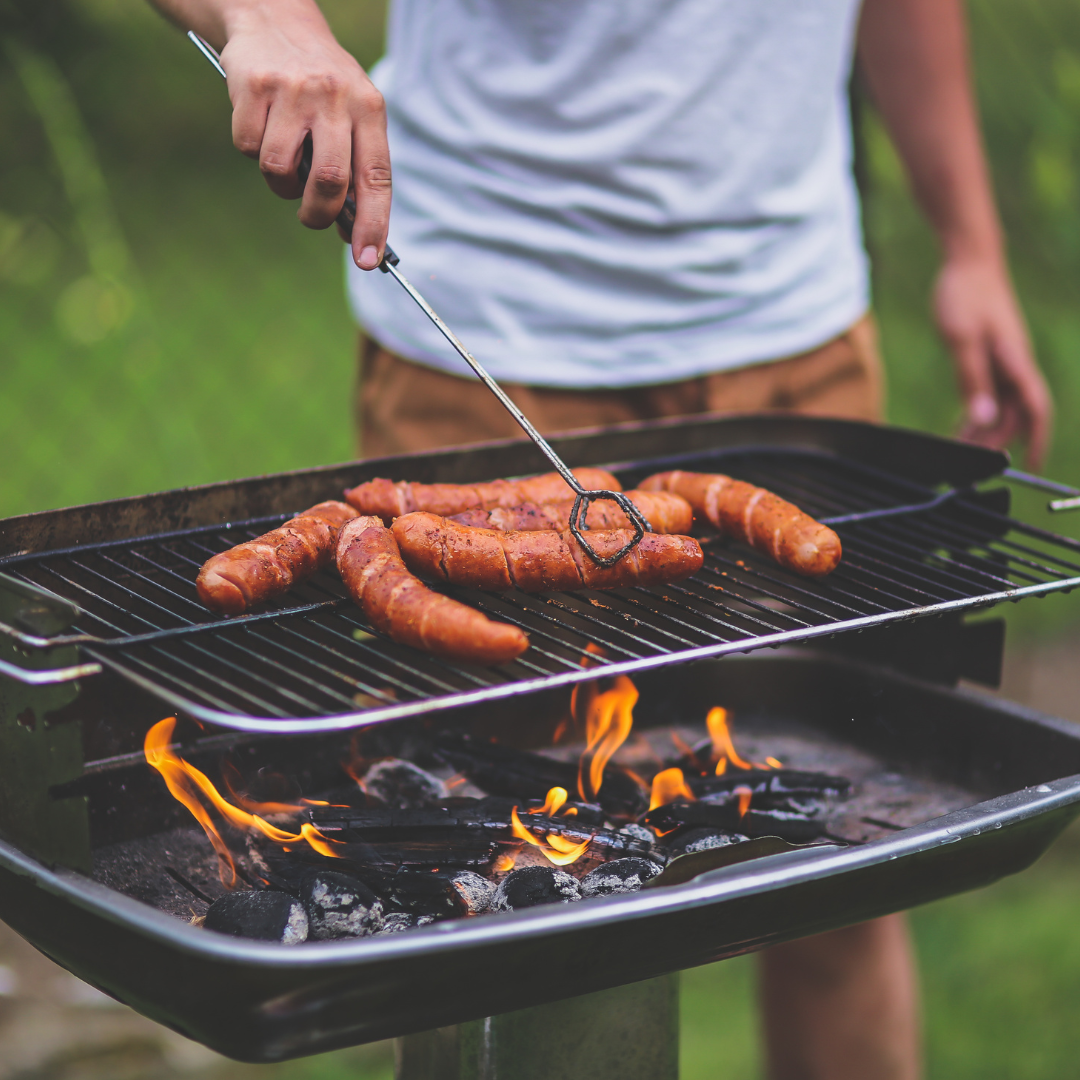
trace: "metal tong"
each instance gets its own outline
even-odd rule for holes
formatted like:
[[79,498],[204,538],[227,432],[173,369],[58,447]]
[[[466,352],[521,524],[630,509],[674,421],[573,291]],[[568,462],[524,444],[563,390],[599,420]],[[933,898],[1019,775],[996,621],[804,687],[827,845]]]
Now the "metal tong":
[[[636,546],[651,527],[641,512],[624,493],[603,489],[585,490],[567,465],[478,361],[470,353],[419,292],[398,269],[399,257],[387,246],[378,269],[393,276],[551,463],[576,495],[569,522],[570,531],[596,565],[607,568],[614,566]],[[583,535],[588,529],[586,522],[588,508],[594,500],[613,500],[627,516],[634,528],[634,537],[612,556],[602,556],[594,550]],[[351,241],[356,211],[355,200],[350,192],[336,221],[345,239]],[[223,78],[227,78],[218,53],[196,33],[189,31],[188,36]],[[301,158],[297,171],[301,184],[306,184],[312,162],[313,144],[309,133],[305,140]]]

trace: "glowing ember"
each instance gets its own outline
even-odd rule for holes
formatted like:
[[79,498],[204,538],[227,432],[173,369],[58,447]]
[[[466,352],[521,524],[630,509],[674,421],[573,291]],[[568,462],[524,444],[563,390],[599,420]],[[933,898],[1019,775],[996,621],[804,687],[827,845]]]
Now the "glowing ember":
[[[147,733],[144,744],[144,752],[147,763],[161,774],[170,793],[189,810],[205,831],[218,856],[221,880],[227,888],[235,887],[237,876],[232,855],[198,796],[199,792],[229,823],[242,830],[256,829],[271,840],[284,846],[304,841],[321,854],[338,858],[331,845],[337,843],[325,837],[310,823],[303,824],[299,833],[293,834],[272,825],[258,815],[239,808],[226,801],[205,774],[172,752],[170,743],[176,722],[175,717],[169,717],[152,726]],[[254,806],[273,807],[272,813],[298,813],[302,808],[293,804],[249,804]]]
[[772,756],[767,756],[765,760],[768,765],[775,769],[782,769],[783,767],[782,763],[776,758]]
[[696,801],[696,797],[686,784],[683,772],[680,768],[672,767],[661,771],[654,776],[652,784],[649,810],[652,810],[681,798],[690,801]]
[[511,823],[513,834],[518,838],[538,848],[551,863],[562,866],[571,864],[583,855],[588,848],[591,841],[591,837],[578,844],[573,843],[564,837],[551,833],[547,834],[546,843],[531,833],[522,822],[518,815],[517,806],[511,811]]
[[586,802],[594,801],[602,786],[604,770],[609,760],[630,734],[633,722],[633,710],[639,696],[638,690],[626,675],[615,676],[614,684],[609,690],[597,694],[590,703],[586,723],[586,735],[587,745],[579,763],[578,786],[580,797]]

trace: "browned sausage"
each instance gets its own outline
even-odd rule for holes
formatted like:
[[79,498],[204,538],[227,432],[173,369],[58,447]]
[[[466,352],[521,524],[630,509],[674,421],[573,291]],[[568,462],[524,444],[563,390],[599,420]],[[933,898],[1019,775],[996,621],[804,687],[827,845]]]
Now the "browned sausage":
[[[436,579],[495,591],[514,586],[527,592],[660,584],[683,579],[701,568],[703,557],[699,544],[689,537],[646,533],[639,544],[613,567],[604,570],[592,561],[568,531],[501,531],[468,526],[428,513],[418,512],[398,517],[392,528],[406,565],[416,572]],[[589,543],[602,557],[616,553],[633,535],[631,530],[590,531]]]
[[490,620],[480,612],[428,588],[406,568],[392,532],[375,515],[355,518],[342,529],[337,550],[337,565],[346,588],[374,626],[397,642],[451,659],[486,664],[504,663],[520,656],[529,646],[528,638],[520,628]]
[[[574,500],[542,505],[527,503],[512,507],[487,510],[478,508],[447,516],[453,521],[470,526],[508,531],[563,530],[567,528]],[[661,491],[656,492],[633,490],[625,493],[657,533],[687,534],[692,526],[693,510],[689,503],[679,495]],[[585,520],[590,529],[624,529],[632,527],[627,515],[611,499],[591,502]]]
[[201,568],[196,584],[201,601],[213,611],[231,615],[243,613],[250,607],[278,596],[300,581],[332,563],[339,532],[344,523],[357,516],[354,509],[341,502],[327,501],[316,505],[272,531],[212,557]]
[[652,475],[641,484],[643,489],[671,491],[684,497],[697,513],[704,514],[710,522],[724,533],[772,556],[780,565],[803,576],[820,577],[833,571],[841,559],[842,547],[837,534],[793,505],[765,489],[723,475],[675,471]]
[[[447,516],[477,507],[489,510],[499,507],[509,507],[528,502],[540,504],[562,501],[573,493],[559,474],[553,472],[516,481],[501,480],[470,485],[444,484],[395,483],[387,479],[377,478],[345,491],[345,500],[362,514],[376,514],[388,523],[398,516],[415,511],[425,511]],[[575,477],[587,489],[623,490],[616,478],[606,471],[594,468],[573,469]]]

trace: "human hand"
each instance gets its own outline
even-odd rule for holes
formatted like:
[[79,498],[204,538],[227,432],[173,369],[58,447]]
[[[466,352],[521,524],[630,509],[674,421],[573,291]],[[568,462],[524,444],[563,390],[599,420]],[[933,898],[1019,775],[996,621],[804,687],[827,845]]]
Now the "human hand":
[[958,437],[986,447],[1002,449],[1019,436],[1025,444],[1027,465],[1039,469],[1049,446],[1053,408],[1050,393],[1033,354],[1023,317],[1005,267],[999,259],[956,258],[946,261],[934,286],[933,305],[938,326],[952,352],[967,416]]
[[[283,199],[303,198],[297,216],[305,226],[320,229],[333,224],[351,188],[357,208],[351,246],[355,262],[364,270],[378,266],[386,244],[391,197],[391,178],[384,101],[356,60],[338,44],[313,0],[281,0],[276,3],[230,4],[225,23],[227,42],[221,54],[233,107],[233,140],[245,155],[257,159],[269,187]],[[303,187],[296,174],[306,136],[310,132],[314,144],[309,182]]]

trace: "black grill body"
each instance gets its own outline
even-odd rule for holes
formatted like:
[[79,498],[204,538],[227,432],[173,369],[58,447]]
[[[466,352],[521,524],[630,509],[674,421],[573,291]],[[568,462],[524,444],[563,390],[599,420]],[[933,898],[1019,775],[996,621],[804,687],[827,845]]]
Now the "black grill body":
[[[975,490],[1006,468],[1005,456],[947,440],[856,423],[773,416],[636,425],[553,440],[570,465],[611,464],[626,484],[663,467],[724,471],[771,487],[836,525],[846,548],[845,566],[823,584],[792,578],[745,549],[710,544],[709,570],[682,590],[633,590],[590,596],[465,597],[528,626],[535,643],[523,662],[496,669],[447,665],[373,637],[332,579],[317,581],[248,620],[218,620],[192,606],[194,570],[205,556],[372,476],[460,482],[539,471],[545,466],[530,443],[513,442],[316,469],[0,521],[0,778],[0,918],[67,969],[144,1013],[234,1058],[271,1061],[465,1021],[645,979],[905,908],[992,882],[1033,862],[1080,810],[1080,738],[1072,726],[986,695],[945,686],[964,674],[995,683],[1002,637],[994,623],[961,624],[964,611],[1080,584],[1080,546],[1007,518],[1007,491]],[[786,714],[920,775],[937,776],[975,792],[974,806],[861,846],[807,847],[709,871],[683,884],[574,904],[442,923],[390,937],[284,947],[232,939],[189,926],[89,879],[95,823],[85,786],[135,764],[145,729],[173,709],[214,724],[208,737],[225,745],[334,731],[379,722],[467,725],[483,712],[522,721],[577,680],[630,671],[643,693],[695,714],[720,700],[741,715]],[[609,651],[604,664],[583,670],[580,653],[592,641]],[[799,648],[732,657],[773,644]]]
[[[698,715],[704,703],[723,700],[748,719],[754,710],[791,715],[913,770],[941,776],[987,794],[986,802],[862,846],[804,848],[705,873],[682,885],[502,915],[447,922],[385,938],[286,947],[242,941],[188,926],[71,871],[47,868],[9,844],[0,844],[0,917],[57,962],[135,1009],[230,1056],[250,1061],[271,1061],[470,1020],[657,976],[913,906],[991,882],[1030,865],[1080,810],[1080,739],[1074,727],[979,693],[952,690],[837,657],[768,655],[709,662],[678,670],[678,700]],[[643,695],[674,692],[673,672],[642,678]]]

